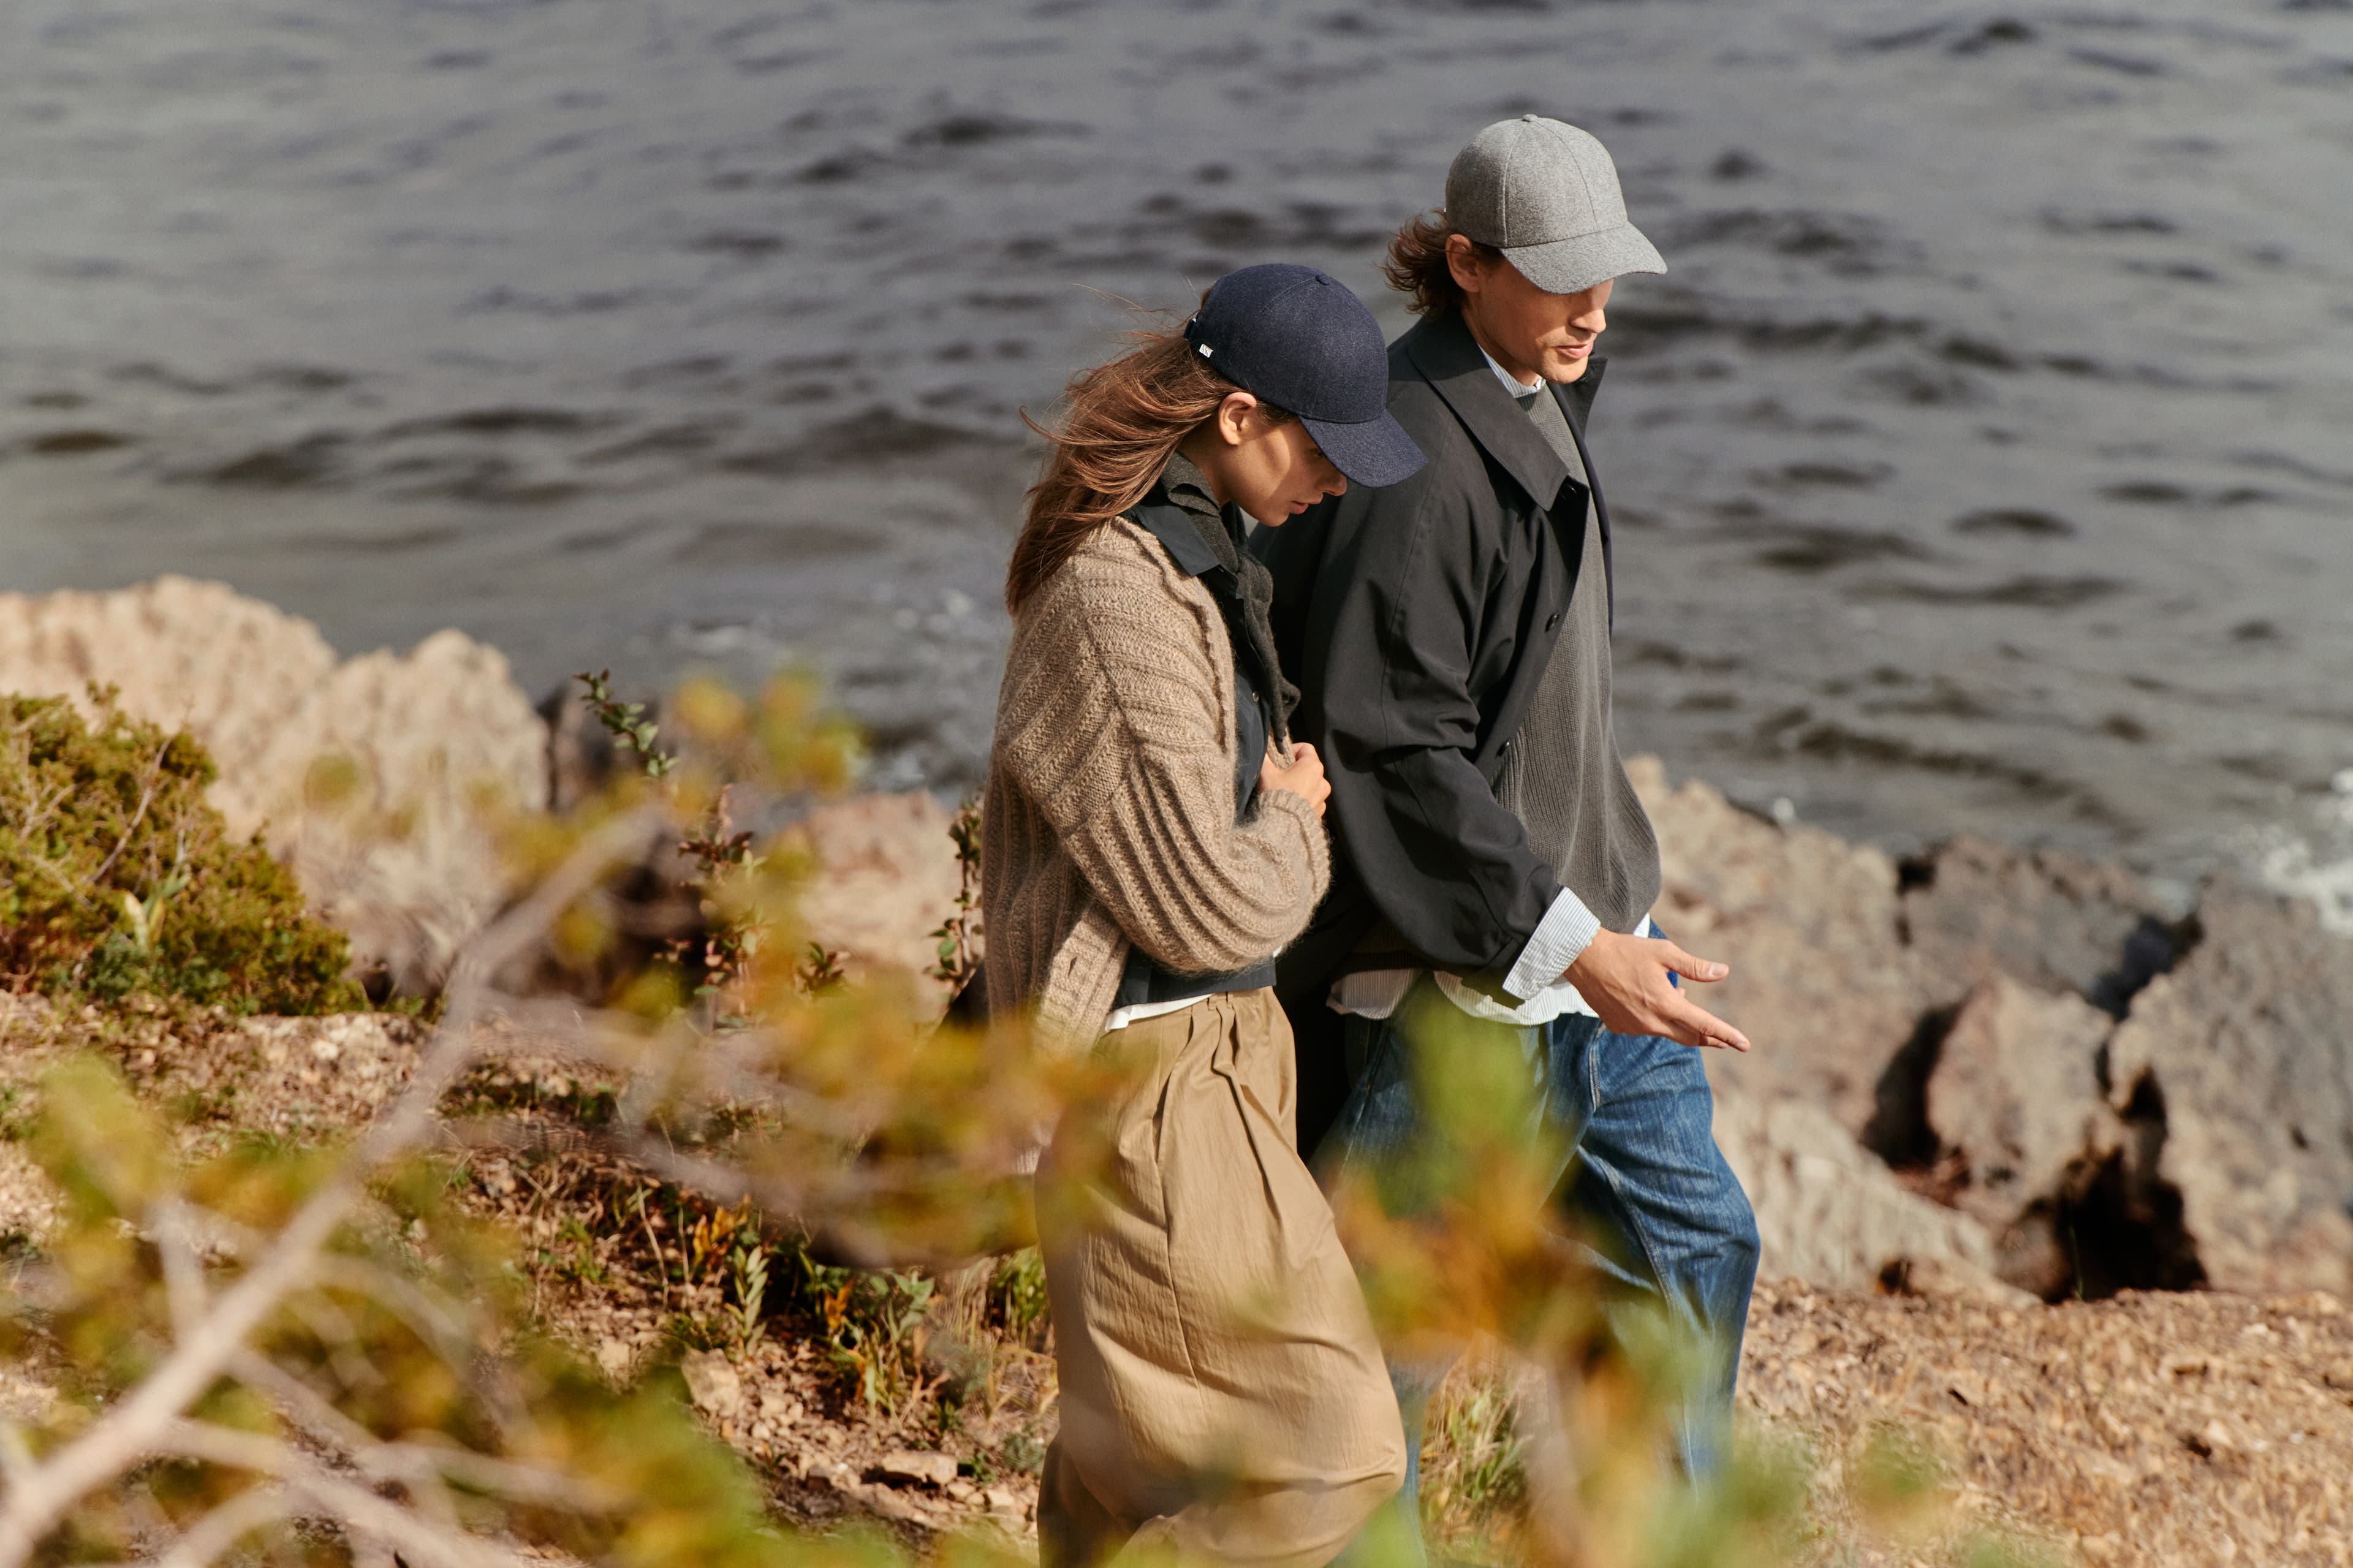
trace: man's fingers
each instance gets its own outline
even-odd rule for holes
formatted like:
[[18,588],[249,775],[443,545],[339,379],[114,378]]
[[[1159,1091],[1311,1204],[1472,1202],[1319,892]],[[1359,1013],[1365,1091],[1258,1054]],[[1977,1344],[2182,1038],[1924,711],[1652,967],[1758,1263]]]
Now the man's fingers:
[[1725,1048],[1746,1052],[1751,1044],[1743,1033],[1696,1005],[1678,997],[1670,1006],[1672,1023],[1689,1034],[1674,1036],[1688,1045]]
[[1730,973],[1728,965],[1714,961],[1698,958],[1671,942],[1663,942],[1667,966],[1685,978],[1703,983],[1712,983],[1725,978]]

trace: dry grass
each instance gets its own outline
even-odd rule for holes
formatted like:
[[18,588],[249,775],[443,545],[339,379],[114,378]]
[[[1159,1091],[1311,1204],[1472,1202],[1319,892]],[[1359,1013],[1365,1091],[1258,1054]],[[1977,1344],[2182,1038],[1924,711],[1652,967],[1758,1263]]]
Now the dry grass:
[[[1813,1291],[1793,1283],[1758,1288],[1742,1375],[1742,1413],[1755,1440],[1800,1454],[1811,1471],[1801,1562],[1825,1566],[2061,1562],[2158,1565],[2353,1563],[2353,1316],[2333,1299],[2147,1295],[2044,1308]],[[521,1235],[541,1321],[616,1378],[635,1378],[713,1353],[733,1374],[733,1393],[703,1378],[704,1420],[758,1468],[780,1512],[806,1522],[881,1516],[913,1541],[990,1522],[1019,1540],[1030,1531],[1035,1462],[1054,1429],[1054,1384],[1035,1279],[993,1266],[942,1279],[909,1352],[910,1384],[887,1407],[867,1403],[828,1352],[824,1316],[797,1294],[788,1237],[770,1237],[771,1286],[754,1333],[742,1331],[742,1282],[719,1247],[684,1269],[697,1227],[721,1212],[617,1161],[565,1148],[562,1131],[595,1112],[596,1093],[555,1059],[509,1058],[467,1091],[550,1133],[543,1153],[469,1155],[468,1202]],[[366,1118],[414,1062],[413,1026],[402,1019],[226,1022],[214,1028],[155,1017],[96,1018],[0,998],[0,1096],[18,1100],[42,1061],[69,1045],[96,1046],[121,1062],[143,1092],[181,1110],[192,1142],[259,1133],[300,1140],[333,1136]],[[1506,1561],[1523,1502],[1508,1376],[1492,1357],[1458,1365],[1435,1396],[1424,1460],[1426,1516],[1443,1553],[1468,1561]],[[14,1249],[37,1244],[50,1194],[0,1135],[0,1225]],[[945,1485],[885,1477],[885,1457],[902,1449],[948,1453],[964,1471]],[[37,1388],[10,1386],[7,1403],[38,1400]]]

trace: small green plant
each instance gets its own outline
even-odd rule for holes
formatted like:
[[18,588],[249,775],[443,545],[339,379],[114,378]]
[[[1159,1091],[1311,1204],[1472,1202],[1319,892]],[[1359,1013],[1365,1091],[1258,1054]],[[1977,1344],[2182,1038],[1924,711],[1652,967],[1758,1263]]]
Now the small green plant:
[[574,677],[586,688],[582,701],[619,748],[635,757],[647,776],[659,779],[669,773],[676,764],[676,756],[658,747],[659,726],[645,718],[644,703],[622,703],[612,696],[610,669],[592,674],[581,671]]
[[1947,1466],[1940,1457],[1915,1435],[1894,1426],[1882,1426],[1872,1430],[1850,1467],[1849,1491],[1859,1513],[1878,1530],[1905,1539],[1926,1536],[1946,1520],[1951,1502],[1951,1488]]
[[1047,1444],[1039,1437],[1032,1426],[1025,1425],[1022,1428],[1005,1438],[998,1446],[998,1455],[1008,1469],[1015,1473],[1035,1476],[1042,1472],[1047,1451]]
[[757,1342],[763,1331],[763,1313],[768,1281],[768,1251],[755,1241],[751,1245],[738,1245],[732,1255],[731,1267],[736,1299],[735,1314],[738,1343],[746,1351]]
[[1049,1301],[1041,1252],[1036,1247],[1026,1247],[999,1259],[987,1295],[988,1310],[1008,1340],[1032,1349],[1038,1348],[1048,1322]]
[[926,1321],[936,1286],[929,1278],[913,1271],[862,1270],[817,1263],[803,1246],[796,1253],[804,1303],[819,1322],[834,1372],[871,1408],[894,1413],[923,1387],[923,1365],[928,1333]]
[[724,1351],[731,1348],[733,1338],[732,1323],[689,1312],[674,1312],[668,1318],[663,1328],[663,1338],[673,1352]]
[[1482,1538],[1525,1504],[1524,1444],[1516,1430],[1509,1391],[1492,1368],[1465,1368],[1443,1382],[1433,1402],[1428,1430],[1422,1510],[1426,1526],[1443,1538]]
[[569,1278],[580,1282],[601,1286],[607,1281],[607,1271],[596,1258],[595,1238],[577,1216],[567,1216],[559,1227],[556,1237],[568,1250],[548,1254],[546,1258]]
[[1966,1541],[1957,1553],[1961,1568],[2062,1568],[2067,1558],[2047,1542],[1999,1535],[1977,1534]]
[[111,1003],[141,993],[241,1013],[314,1014],[364,1007],[364,998],[344,974],[350,955],[344,936],[309,916],[298,886],[258,840],[237,841],[204,795],[216,774],[213,761],[193,738],[127,717],[110,689],[92,688],[93,723],[64,699],[0,696],[0,985]]
[[815,997],[838,989],[848,978],[839,954],[824,947],[820,942],[812,941],[807,945],[807,958],[796,969],[795,981],[797,989],[806,996]]
[[[743,1018],[721,1005],[726,994],[746,980],[767,931],[758,910],[745,907],[742,890],[756,883],[766,858],[755,851],[756,835],[735,827],[730,802],[732,786],[723,784],[711,795],[697,824],[680,837],[678,849],[696,868],[687,886],[696,899],[703,927],[698,935],[675,938],[667,944],[666,960],[683,976],[713,1027],[741,1023]],[[623,752],[635,758],[643,774],[655,782],[671,778],[679,763],[678,754],[660,747],[659,726],[644,717],[644,703],[622,703],[612,696],[609,671],[575,675],[585,688],[582,701]],[[839,986],[846,977],[839,955],[812,942],[806,961],[793,969],[794,980],[804,995],[817,995]],[[680,695],[683,703],[727,709],[733,700],[707,687],[692,687]]]
[[926,973],[944,983],[951,996],[964,989],[978,969],[979,962],[974,941],[974,923],[979,898],[982,815],[978,799],[966,795],[951,824],[948,833],[958,858],[960,886],[950,918],[931,933],[937,942],[937,963]]

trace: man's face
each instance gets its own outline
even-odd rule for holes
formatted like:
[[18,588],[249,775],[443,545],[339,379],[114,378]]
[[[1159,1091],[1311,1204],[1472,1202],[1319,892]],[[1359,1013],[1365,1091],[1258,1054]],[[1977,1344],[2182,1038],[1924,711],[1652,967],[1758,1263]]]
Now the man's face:
[[1450,247],[1451,268],[1465,293],[1463,313],[1481,346],[1524,382],[1533,375],[1556,383],[1574,382],[1585,374],[1595,342],[1607,326],[1605,308],[1613,288],[1609,279],[1574,294],[1550,294],[1537,288],[1506,260],[1480,261],[1462,241],[1460,252]]

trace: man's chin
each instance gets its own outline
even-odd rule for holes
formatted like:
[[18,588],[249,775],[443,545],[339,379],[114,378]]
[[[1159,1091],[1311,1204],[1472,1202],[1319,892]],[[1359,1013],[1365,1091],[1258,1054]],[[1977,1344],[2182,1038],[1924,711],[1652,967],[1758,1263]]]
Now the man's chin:
[[1573,383],[1582,378],[1591,362],[1589,354],[1570,359],[1549,356],[1544,373],[1546,380],[1558,384]]

